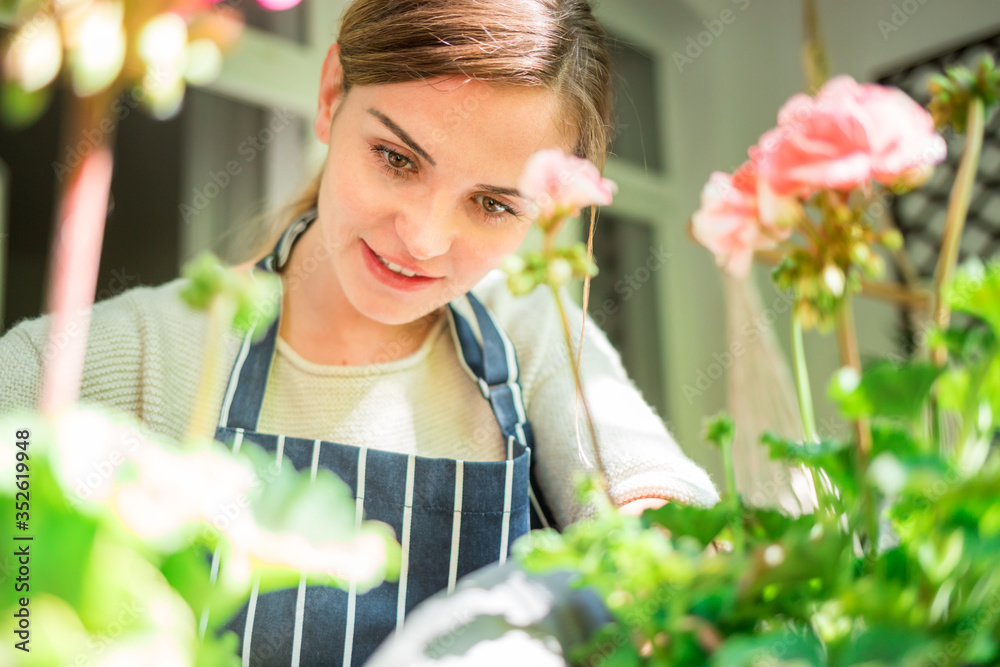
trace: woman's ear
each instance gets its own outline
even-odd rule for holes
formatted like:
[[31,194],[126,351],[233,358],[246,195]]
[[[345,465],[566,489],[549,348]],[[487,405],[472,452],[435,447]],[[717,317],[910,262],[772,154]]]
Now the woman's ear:
[[318,110],[314,125],[314,130],[318,139],[325,144],[329,144],[332,119],[343,96],[342,86],[343,72],[340,61],[340,49],[339,44],[335,43],[329,49],[323,65],[318,102]]

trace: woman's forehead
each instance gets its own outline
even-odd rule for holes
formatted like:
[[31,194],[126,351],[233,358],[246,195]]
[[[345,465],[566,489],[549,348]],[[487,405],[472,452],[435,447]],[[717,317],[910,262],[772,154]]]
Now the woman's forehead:
[[358,87],[355,112],[367,117],[362,122],[377,122],[388,128],[400,128],[432,156],[434,147],[441,153],[450,153],[457,144],[480,144],[497,150],[530,154],[543,148],[558,146],[568,150],[566,144],[572,146],[556,94],[542,87],[519,86],[469,79],[441,78],[437,79]]

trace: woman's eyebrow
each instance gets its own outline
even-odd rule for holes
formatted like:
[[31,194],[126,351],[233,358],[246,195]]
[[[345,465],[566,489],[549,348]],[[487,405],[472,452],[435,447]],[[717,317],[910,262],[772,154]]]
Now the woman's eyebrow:
[[394,133],[412,150],[427,161],[432,166],[436,166],[435,161],[410,137],[411,136],[389,118],[374,108],[369,108],[368,112],[376,118],[387,128]]
[[506,188],[482,184],[477,184],[475,187],[486,191],[492,194],[522,198],[522,196],[518,190],[513,188]]

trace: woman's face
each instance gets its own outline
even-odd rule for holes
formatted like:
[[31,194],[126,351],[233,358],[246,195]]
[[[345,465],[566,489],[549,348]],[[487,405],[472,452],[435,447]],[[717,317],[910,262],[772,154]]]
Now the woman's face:
[[573,136],[567,141],[554,94],[539,88],[491,85],[478,81],[434,80],[354,87],[345,95],[339,90],[339,60],[335,46],[325,66],[316,133],[330,147],[318,198],[318,226],[332,262],[325,278],[336,282],[344,297],[363,316],[387,324],[410,323],[464,294],[520,245],[530,225],[526,202],[516,193],[518,178],[529,157],[538,150],[556,146],[570,152]]

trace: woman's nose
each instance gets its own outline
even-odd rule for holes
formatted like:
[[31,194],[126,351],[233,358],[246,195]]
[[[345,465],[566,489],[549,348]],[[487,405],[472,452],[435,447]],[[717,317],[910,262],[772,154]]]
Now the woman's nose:
[[397,214],[396,223],[397,232],[413,259],[424,261],[445,254],[449,249],[456,233],[455,211],[453,207],[440,198],[436,200],[428,198],[425,204],[417,204]]

